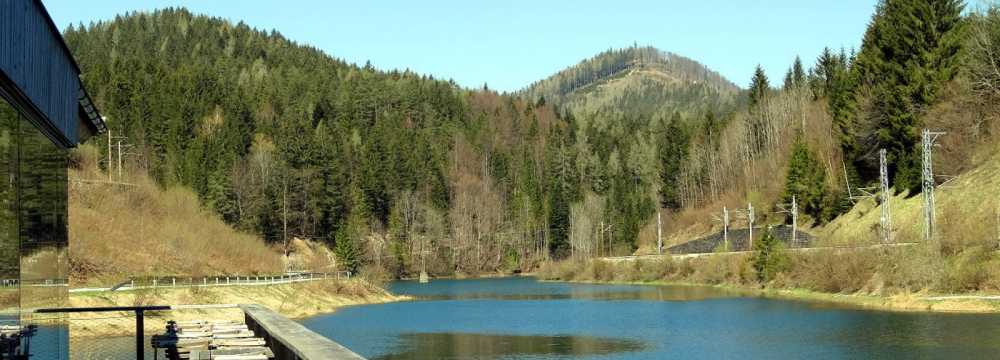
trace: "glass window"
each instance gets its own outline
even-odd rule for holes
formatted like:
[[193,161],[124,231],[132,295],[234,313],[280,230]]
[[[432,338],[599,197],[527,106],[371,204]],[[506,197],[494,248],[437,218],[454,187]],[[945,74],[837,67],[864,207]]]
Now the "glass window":
[[[31,123],[22,117],[19,127],[18,176],[18,205],[20,244],[20,298],[23,324],[39,324],[39,330],[31,340],[35,358],[54,359],[66,358],[65,353],[68,346],[68,327],[63,314],[48,314],[34,318],[32,311],[39,308],[58,308],[67,307],[68,284],[67,169],[67,151],[57,146]],[[43,354],[34,349],[45,349]]]
[[0,325],[38,325],[37,332],[29,340],[32,359],[68,359],[68,325],[64,314],[33,315],[33,310],[40,308],[66,307],[68,300],[67,150],[58,146],[5,100],[0,100]]
[[19,278],[19,242],[16,213],[16,170],[17,160],[16,131],[19,117],[16,111],[5,101],[0,98],[0,325],[11,325],[17,323],[20,305],[18,284]]

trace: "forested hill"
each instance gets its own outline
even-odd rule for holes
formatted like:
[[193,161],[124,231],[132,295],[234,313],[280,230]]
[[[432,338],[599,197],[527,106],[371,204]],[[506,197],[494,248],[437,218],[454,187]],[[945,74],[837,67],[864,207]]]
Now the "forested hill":
[[[269,32],[180,9],[168,9],[145,13],[129,13],[112,20],[68,28],[63,35],[85,73],[84,81],[101,108],[115,137],[124,136],[127,168],[149,173],[159,184],[191,186],[203,203],[235,228],[258,234],[276,245],[294,237],[322,240],[335,247],[342,267],[352,269],[371,264],[399,274],[421,269],[424,257],[431,273],[471,272],[524,268],[552,253],[568,252],[569,203],[578,197],[583,184],[572,161],[578,156],[591,157],[603,165],[618,140],[604,135],[601,153],[577,155],[571,122],[557,115],[552,106],[537,105],[487,91],[465,91],[454,84],[405,71],[383,71],[345,63],[313,48],[296,44],[274,31]],[[628,153],[613,154],[616,169],[628,169],[619,159]],[[94,139],[102,154],[108,150],[104,139]],[[623,240],[635,232],[616,232]],[[626,211],[623,205],[608,211]]]
[[[981,144],[995,144],[998,81],[993,67],[1000,30],[1000,10],[963,16],[959,1],[888,0],[875,13],[858,52],[824,50],[812,66],[792,58],[782,86],[773,86],[759,66],[746,92],[694,62],[650,48],[611,50],[512,96],[461,88],[452,83],[404,71],[386,71],[347,63],[268,31],[175,9],[123,15],[109,21],[69,28],[64,35],[84,71],[84,81],[108,120],[113,135],[123,137],[127,168],[149,173],[159,184],[190,186],[203,204],[236,228],[256,234],[279,246],[292,237],[316,239],[334,247],[342,268],[369,266],[403,276],[425,268],[433,274],[528,269],[547,257],[622,255],[654,250],[658,213],[662,213],[666,237],[683,240],[712,231],[711,213],[751,205],[760,211],[754,225],[786,221],[776,205],[794,200],[814,225],[829,222],[853,206],[850,189],[878,183],[872,155],[886,148],[889,179],[897,191],[920,192],[919,133],[924,128],[949,131],[933,169],[954,175],[972,168]],[[932,29],[912,20],[928,16],[941,26]],[[900,49],[900,38],[931,39]],[[108,151],[105,139],[94,139],[102,155]],[[965,21],[977,31],[962,31]]]
[[685,115],[699,115],[709,111],[722,112],[732,108],[740,91],[738,87],[722,76],[694,60],[654,48],[633,46],[628,48],[608,50],[561,71],[545,79],[532,84],[519,93],[535,102],[540,98],[565,106],[577,115],[588,115],[599,113],[670,117],[675,111]]

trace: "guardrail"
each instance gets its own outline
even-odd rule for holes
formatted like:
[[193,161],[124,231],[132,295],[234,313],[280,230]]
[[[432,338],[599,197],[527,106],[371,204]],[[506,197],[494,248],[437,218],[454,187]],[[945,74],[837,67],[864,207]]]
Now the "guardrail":
[[196,287],[252,286],[265,286],[334,279],[340,280],[351,278],[352,274],[349,270],[330,273],[298,273],[275,275],[244,275],[201,277],[169,277],[135,278],[118,285],[110,287],[94,287],[70,289],[69,292],[92,292],[165,288]]

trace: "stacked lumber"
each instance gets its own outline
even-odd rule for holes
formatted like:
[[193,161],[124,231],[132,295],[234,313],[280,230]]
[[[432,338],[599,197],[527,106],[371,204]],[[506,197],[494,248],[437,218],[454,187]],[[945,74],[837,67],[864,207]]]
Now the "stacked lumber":
[[20,335],[24,327],[17,325],[0,325],[0,336],[5,337],[12,337],[16,335]]
[[213,359],[224,360],[268,360],[274,357],[273,352],[267,347],[264,339],[258,337],[244,324],[237,321],[219,321],[194,320],[190,321],[169,321],[166,329],[166,333],[161,335],[154,335],[152,341],[154,348],[166,350],[167,359],[180,359],[203,360]]

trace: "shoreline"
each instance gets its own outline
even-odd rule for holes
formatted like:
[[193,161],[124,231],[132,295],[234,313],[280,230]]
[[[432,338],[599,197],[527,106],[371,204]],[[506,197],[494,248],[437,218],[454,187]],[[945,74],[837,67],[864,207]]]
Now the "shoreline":
[[[70,294],[69,304],[74,307],[130,306],[143,305],[206,305],[257,304],[267,307],[284,316],[294,320],[334,313],[341,308],[348,306],[375,304],[411,300],[411,297],[392,294],[383,289],[374,287],[360,280],[300,283],[265,286],[238,286],[211,288],[171,288]],[[133,336],[135,332],[135,319],[133,314],[124,312],[72,314],[68,316],[70,328],[70,337],[84,339],[105,336]],[[184,308],[167,311],[145,313],[144,332],[148,335],[162,333],[168,320],[244,320],[243,310],[233,307],[200,309],[196,308]]]
[[862,310],[919,313],[923,312],[969,314],[979,314],[1000,313],[1000,301],[978,298],[941,296],[937,299],[927,299],[933,297],[923,293],[889,295],[839,294],[827,293],[804,289],[760,288],[727,284],[707,284],[687,282],[663,281],[606,281],[584,280],[540,280],[547,281],[590,284],[657,286],[683,286],[712,288],[735,293],[742,296],[754,296],[775,299],[805,302],[820,305],[824,304],[851,307]]

